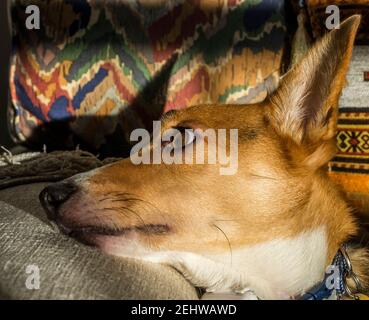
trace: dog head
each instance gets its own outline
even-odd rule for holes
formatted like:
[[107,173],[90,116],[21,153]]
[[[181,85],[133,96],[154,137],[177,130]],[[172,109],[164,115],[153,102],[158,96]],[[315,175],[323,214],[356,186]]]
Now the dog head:
[[[306,231],[324,228],[326,243],[323,266],[331,260],[340,245],[347,237],[355,232],[355,225],[340,194],[325,175],[322,169],[335,153],[335,136],[338,102],[344,83],[360,18],[354,15],[328,34],[311,49],[308,54],[281,79],[279,89],[263,102],[256,105],[204,105],[171,112],[162,118],[161,133],[174,127],[184,146],[192,145],[195,149],[199,139],[204,142],[205,164],[165,164],[134,164],[129,158],[50,186],[42,192],[40,198],[50,218],[55,221],[64,232],[82,241],[95,245],[112,254],[139,257],[153,252],[170,251],[188,252],[208,256],[222,255],[234,250],[278,239],[298,236]],[[216,138],[216,148],[211,148],[210,137],[200,136],[209,128],[218,132],[221,128],[230,135],[230,129],[237,129],[238,172],[230,175],[221,175],[219,170],[222,165],[217,161],[210,163],[205,160],[221,152],[230,153],[228,146]],[[148,145],[145,149],[151,158],[158,149],[163,157],[168,150],[164,148],[169,144],[161,142]],[[202,129],[198,136],[186,137],[186,129]],[[184,151],[180,158],[185,158]]]

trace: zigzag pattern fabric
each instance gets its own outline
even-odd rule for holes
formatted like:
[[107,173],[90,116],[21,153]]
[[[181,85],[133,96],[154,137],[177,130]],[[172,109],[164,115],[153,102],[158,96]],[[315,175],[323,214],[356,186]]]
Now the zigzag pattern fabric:
[[[68,121],[68,129],[92,146],[97,148],[106,142],[106,137],[114,132],[118,122],[126,133],[137,127],[148,127],[166,111],[204,103],[251,103],[263,100],[269,90],[275,87],[278,79],[285,34],[284,15],[284,2],[280,0],[172,0],[168,1],[124,0],[12,0],[12,16],[14,32],[14,46],[10,77],[12,102],[11,121],[12,134],[19,141],[26,141],[33,138],[36,129],[48,123]],[[24,10],[30,4],[39,6],[41,16],[41,29],[29,31],[25,26],[27,15]]]

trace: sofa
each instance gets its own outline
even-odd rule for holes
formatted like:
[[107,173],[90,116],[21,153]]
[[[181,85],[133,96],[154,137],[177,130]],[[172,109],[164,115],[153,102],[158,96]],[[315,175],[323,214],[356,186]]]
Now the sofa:
[[[300,41],[310,35],[319,36],[315,11],[322,15],[323,1],[309,1],[306,10],[308,17],[304,26],[300,24],[294,38],[296,16],[303,10],[295,5],[295,13],[288,6],[289,0],[230,0],[226,1],[194,0],[186,1],[110,0],[54,0],[50,2],[39,0],[10,0],[13,32],[13,46],[9,76],[11,104],[0,107],[7,109],[9,132],[17,148],[0,152],[0,299],[199,299],[201,290],[192,286],[178,273],[169,267],[109,256],[62,235],[49,224],[38,200],[38,193],[48,184],[126,157],[130,151],[129,135],[132,130],[139,127],[150,129],[153,120],[158,120],[167,111],[204,103],[252,103],[262,101],[278,84],[279,76],[288,69],[290,56],[309,45]],[[357,76],[365,66],[358,62],[367,52],[367,46],[354,48],[354,64],[349,73],[349,86],[343,94],[337,138],[338,154],[327,169],[332,178],[343,186],[355,210],[363,216],[369,217],[369,174],[367,160],[368,115],[367,100],[361,98],[359,106],[353,98],[356,88],[365,86]],[[39,6],[41,17],[41,28],[34,30],[25,29],[25,10],[30,4]],[[33,288],[35,272],[39,274],[38,288]],[[297,37],[305,27],[304,37]]]
[[[250,103],[260,101],[278,84],[286,32],[284,17],[284,1],[277,0],[216,2],[208,0],[135,1],[121,0],[115,1],[57,0],[50,2],[39,0],[10,0],[13,33],[9,83],[11,103],[7,110],[10,135],[18,148],[1,152],[0,169],[0,299],[199,299],[200,290],[192,286],[178,273],[169,267],[109,256],[62,235],[49,224],[38,200],[38,193],[48,184],[104,164],[108,159],[128,156],[130,145],[128,139],[131,130],[138,127],[148,128],[167,111],[203,103]],[[25,23],[28,16],[25,12],[29,5],[35,5],[40,9],[41,29],[28,30]],[[78,150],[90,151],[88,156]]]
[[[0,271],[0,299],[128,299],[199,299],[198,291],[173,269],[165,266],[140,262],[128,259],[120,259],[102,254],[101,252],[83,245],[72,239],[62,235],[49,224],[38,200],[38,193],[48,184],[44,183],[37,183],[10,188],[0,191]],[[39,285],[34,288],[27,286],[27,279],[30,275],[29,270],[35,266],[39,269]]]

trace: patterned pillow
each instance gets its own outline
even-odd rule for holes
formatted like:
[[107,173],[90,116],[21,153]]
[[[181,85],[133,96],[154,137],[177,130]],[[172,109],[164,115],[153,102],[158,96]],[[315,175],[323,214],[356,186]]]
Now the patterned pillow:
[[329,165],[329,173],[334,180],[343,186],[355,208],[368,217],[369,217],[369,74],[365,76],[369,71],[369,2],[366,0],[308,0],[307,6],[313,33],[315,37],[321,36],[326,30],[324,22],[327,17],[326,11],[326,7],[333,4],[338,6],[340,10],[340,17],[341,21],[350,16],[359,13],[363,16],[356,40],[357,45],[354,49],[349,71],[347,76],[348,84],[344,91],[340,101],[340,113],[338,123],[337,142],[338,154]]
[[[125,146],[122,136],[137,127],[152,127],[152,120],[158,119],[164,111],[204,103],[249,103],[264,100],[268,87],[274,87],[278,79],[285,34],[284,15],[284,0],[226,0],[222,1],[204,0],[172,0],[168,1],[153,0],[72,0],[12,0],[13,42],[14,46],[10,77],[12,102],[10,122],[13,137],[20,142],[46,144],[50,148],[73,148],[78,143],[83,143],[94,149],[115,150]],[[25,10],[28,4],[38,5],[41,13],[41,29],[29,31],[25,26],[26,15]]]
[[354,49],[349,71],[347,77],[348,85],[344,90],[340,102],[340,113],[338,121],[337,144],[338,153],[329,165],[329,172],[333,179],[343,186],[353,204],[357,208],[363,213],[369,216],[369,81],[365,81],[364,76],[364,72],[369,69],[369,46],[356,46]]

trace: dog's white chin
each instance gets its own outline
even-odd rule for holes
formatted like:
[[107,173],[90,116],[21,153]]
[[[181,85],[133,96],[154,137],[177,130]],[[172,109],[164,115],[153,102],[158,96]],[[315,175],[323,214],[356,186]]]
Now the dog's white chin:
[[215,299],[222,297],[225,299],[243,299],[248,300],[257,298],[242,279],[242,275],[230,269],[228,264],[215,261],[202,255],[189,252],[165,251],[155,251],[141,245],[138,234],[130,233],[130,235],[116,236],[99,235],[95,237],[94,242],[96,246],[106,254],[127,258],[140,260],[146,262],[167,265],[174,268],[179,272],[191,283],[195,286],[207,289],[207,294],[203,297],[206,299]]
[[103,251],[112,255],[137,259],[169,265],[183,274],[185,278],[195,286],[205,288],[209,291],[216,292],[235,292],[242,291],[246,288],[251,288],[261,299],[287,299],[304,292],[320,281],[324,276],[327,247],[325,229],[319,228],[298,234],[300,235],[294,237],[274,240],[248,247],[233,250],[233,263],[230,262],[229,253],[217,255],[204,252],[200,254],[182,251],[156,251],[146,247],[140,241],[139,234],[132,233],[124,236],[97,236],[95,243]]
[[130,232],[129,235],[116,236],[102,235],[97,235],[94,240],[94,244],[101,250],[105,253],[111,255],[122,257],[141,259],[146,256],[152,254],[152,250],[150,250],[142,245],[139,240],[139,236],[134,232]]

